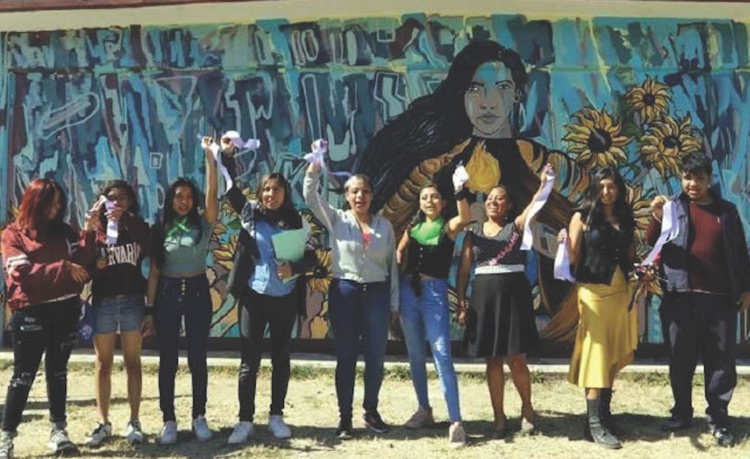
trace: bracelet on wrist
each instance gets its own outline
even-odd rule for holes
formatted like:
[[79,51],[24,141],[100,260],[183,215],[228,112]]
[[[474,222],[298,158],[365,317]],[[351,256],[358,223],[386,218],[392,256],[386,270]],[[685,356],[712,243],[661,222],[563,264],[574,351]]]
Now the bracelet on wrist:
[[456,200],[460,200],[467,199],[469,195],[469,191],[465,188],[461,189],[461,190],[454,193],[454,196]]

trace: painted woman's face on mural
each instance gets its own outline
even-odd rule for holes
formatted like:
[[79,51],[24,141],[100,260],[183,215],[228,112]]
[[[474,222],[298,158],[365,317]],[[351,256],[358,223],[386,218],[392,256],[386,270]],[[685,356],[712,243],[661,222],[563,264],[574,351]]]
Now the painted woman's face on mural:
[[437,219],[441,214],[444,206],[444,202],[441,195],[437,189],[433,187],[423,188],[420,194],[419,203],[420,209],[429,219]]
[[518,93],[510,71],[502,62],[487,62],[478,67],[464,96],[464,104],[467,115],[473,126],[473,135],[485,138],[496,138],[511,137],[511,116],[514,104],[518,101]]
[[193,202],[194,198],[190,187],[184,186],[179,186],[176,190],[172,204],[175,214],[181,217],[185,217],[192,209],[194,204]]

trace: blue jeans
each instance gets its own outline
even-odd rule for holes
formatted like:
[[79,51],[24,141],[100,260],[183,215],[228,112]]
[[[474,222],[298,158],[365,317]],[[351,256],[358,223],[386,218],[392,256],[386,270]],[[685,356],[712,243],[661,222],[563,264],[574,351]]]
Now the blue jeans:
[[119,332],[128,332],[140,330],[143,312],[144,302],[143,294],[127,294],[108,297],[101,300],[93,306],[94,328],[94,333],[98,335],[109,334]]
[[390,290],[387,282],[363,284],[347,280],[333,279],[329,291],[329,312],[335,339],[334,345],[337,359],[335,382],[340,415],[342,419],[351,419],[357,359],[359,352],[359,342],[361,336],[365,363],[365,389],[363,408],[367,411],[377,410],[379,391],[383,380],[384,364],[388,334],[390,310]]
[[421,279],[421,296],[417,297],[410,284],[410,279],[406,278],[400,284],[400,315],[402,327],[408,351],[412,380],[420,407],[429,409],[429,405],[426,365],[426,353],[425,340],[429,343],[434,362],[448,410],[451,423],[461,421],[460,407],[457,380],[451,355],[450,324],[451,319],[448,301],[448,288],[447,281],[442,279]]
[[155,321],[159,350],[159,371],[158,378],[160,405],[164,422],[176,420],[174,403],[175,391],[175,379],[178,365],[179,337],[183,316],[188,350],[188,361],[192,382],[192,419],[205,414],[207,395],[207,349],[212,316],[212,307],[208,281],[205,274],[191,278],[176,278],[160,277],[155,307]]

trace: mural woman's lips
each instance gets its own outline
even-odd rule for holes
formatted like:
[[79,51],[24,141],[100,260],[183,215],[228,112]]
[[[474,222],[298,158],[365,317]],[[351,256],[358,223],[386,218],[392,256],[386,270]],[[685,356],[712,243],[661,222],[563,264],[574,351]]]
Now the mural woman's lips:
[[483,122],[481,123],[490,124],[496,122],[499,118],[498,116],[486,114],[487,115],[482,115],[477,118],[477,120]]

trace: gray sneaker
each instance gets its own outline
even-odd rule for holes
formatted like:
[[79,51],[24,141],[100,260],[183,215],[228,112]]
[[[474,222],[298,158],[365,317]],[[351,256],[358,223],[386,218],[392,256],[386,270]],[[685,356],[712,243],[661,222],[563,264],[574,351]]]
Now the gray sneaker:
[[420,407],[405,424],[405,427],[409,429],[418,429],[428,427],[433,425],[435,423],[431,408],[422,408]]
[[14,432],[3,431],[0,434],[0,459],[14,459],[14,449],[13,440],[17,434]]
[[466,435],[464,430],[462,424],[458,423],[452,423],[449,429],[449,441],[450,447],[454,449],[463,448],[466,444]]
[[86,440],[85,445],[91,447],[97,447],[101,445],[112,436],[112,427],[110,421],[105,423],[99,423],[95,429],[91,433]]
[[65,422],[61,422],[59,423],[53,423],[52,426],[48,446],[52,453],[56,455],[66,455],[79,453],[75,444],[71,441],[67,431]]
[[139,444],[143,444],[144,436],[141,425],[139,420],[131,420],[128,424],[126,430],[126,438],[128,442],[132,445]]

